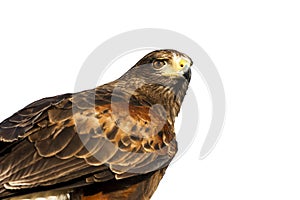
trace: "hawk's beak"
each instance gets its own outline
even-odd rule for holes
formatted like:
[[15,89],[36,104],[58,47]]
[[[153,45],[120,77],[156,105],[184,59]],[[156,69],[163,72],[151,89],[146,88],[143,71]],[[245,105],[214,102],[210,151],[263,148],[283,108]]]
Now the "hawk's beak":
[[183,58],[181,58],[179,62],[178,69],[181,74],[182,72],[182,74],[188,82],[190,81],[191,77],[191,71],[190,67],[191,67],[193,63],[191,59]]
[[191,70],[189,67],[188,69],[183,75],[188,82],[190,81],[191,77]]
[[185,58],[180,58],[178,62],[177,63],[176,67],[176,71],[180,73],[180,74],[184,74],[185,73],[189,70],[192,65],[192,61],[191,60],[184,57]]

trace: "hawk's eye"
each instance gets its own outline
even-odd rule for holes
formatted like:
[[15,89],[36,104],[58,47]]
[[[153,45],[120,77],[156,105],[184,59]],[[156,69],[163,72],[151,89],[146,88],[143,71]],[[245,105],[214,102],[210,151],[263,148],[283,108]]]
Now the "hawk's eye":
[[164,60],[155,60],[153,63],[154,68],[159,69],[166,65],[168,63]]

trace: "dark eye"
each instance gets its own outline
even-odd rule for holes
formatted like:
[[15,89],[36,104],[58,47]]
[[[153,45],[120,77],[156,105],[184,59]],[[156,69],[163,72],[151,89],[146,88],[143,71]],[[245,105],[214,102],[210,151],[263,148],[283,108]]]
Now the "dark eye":
[[155,60],[153,63],[154,68],[159,69],[166,65],[168,63],[164,60]]

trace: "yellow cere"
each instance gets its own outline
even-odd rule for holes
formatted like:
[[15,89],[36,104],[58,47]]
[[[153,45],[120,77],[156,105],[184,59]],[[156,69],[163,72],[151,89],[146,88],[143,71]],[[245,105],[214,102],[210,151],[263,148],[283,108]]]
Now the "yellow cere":
[[180,70],[184,68],[188,62],[186,59],[180,59],[178,69]]

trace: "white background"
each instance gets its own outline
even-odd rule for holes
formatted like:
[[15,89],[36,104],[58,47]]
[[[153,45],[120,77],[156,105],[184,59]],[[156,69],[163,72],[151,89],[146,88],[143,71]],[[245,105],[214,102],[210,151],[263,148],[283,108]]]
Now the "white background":
[[300,28],[299,24],[300,15],[298,1],[281,1],[218,1],[214,0],[208,1],[112,1],[104,3],[97,1],[0,1],[0,88],[1,92],[0,109],[0,121],[29,103],[40,98],[73,91],[77,75],[84,60],[102,42],[117,34],[134,29],[151,27],[169,29],[182,33],[200,44],[210,56],[216,65],[224,83],[227,100],[227,116],[222,136],[213,152],[205,160],[198,160],[204,130],[196,139],[190,150],[177,162],[169,168],[153,199],[199,199],[210,200],[229,199],[233,200],[248,199],[300,199],[300,169],[300,133],[299,129],[300,107],[299,77],[300,73]]

